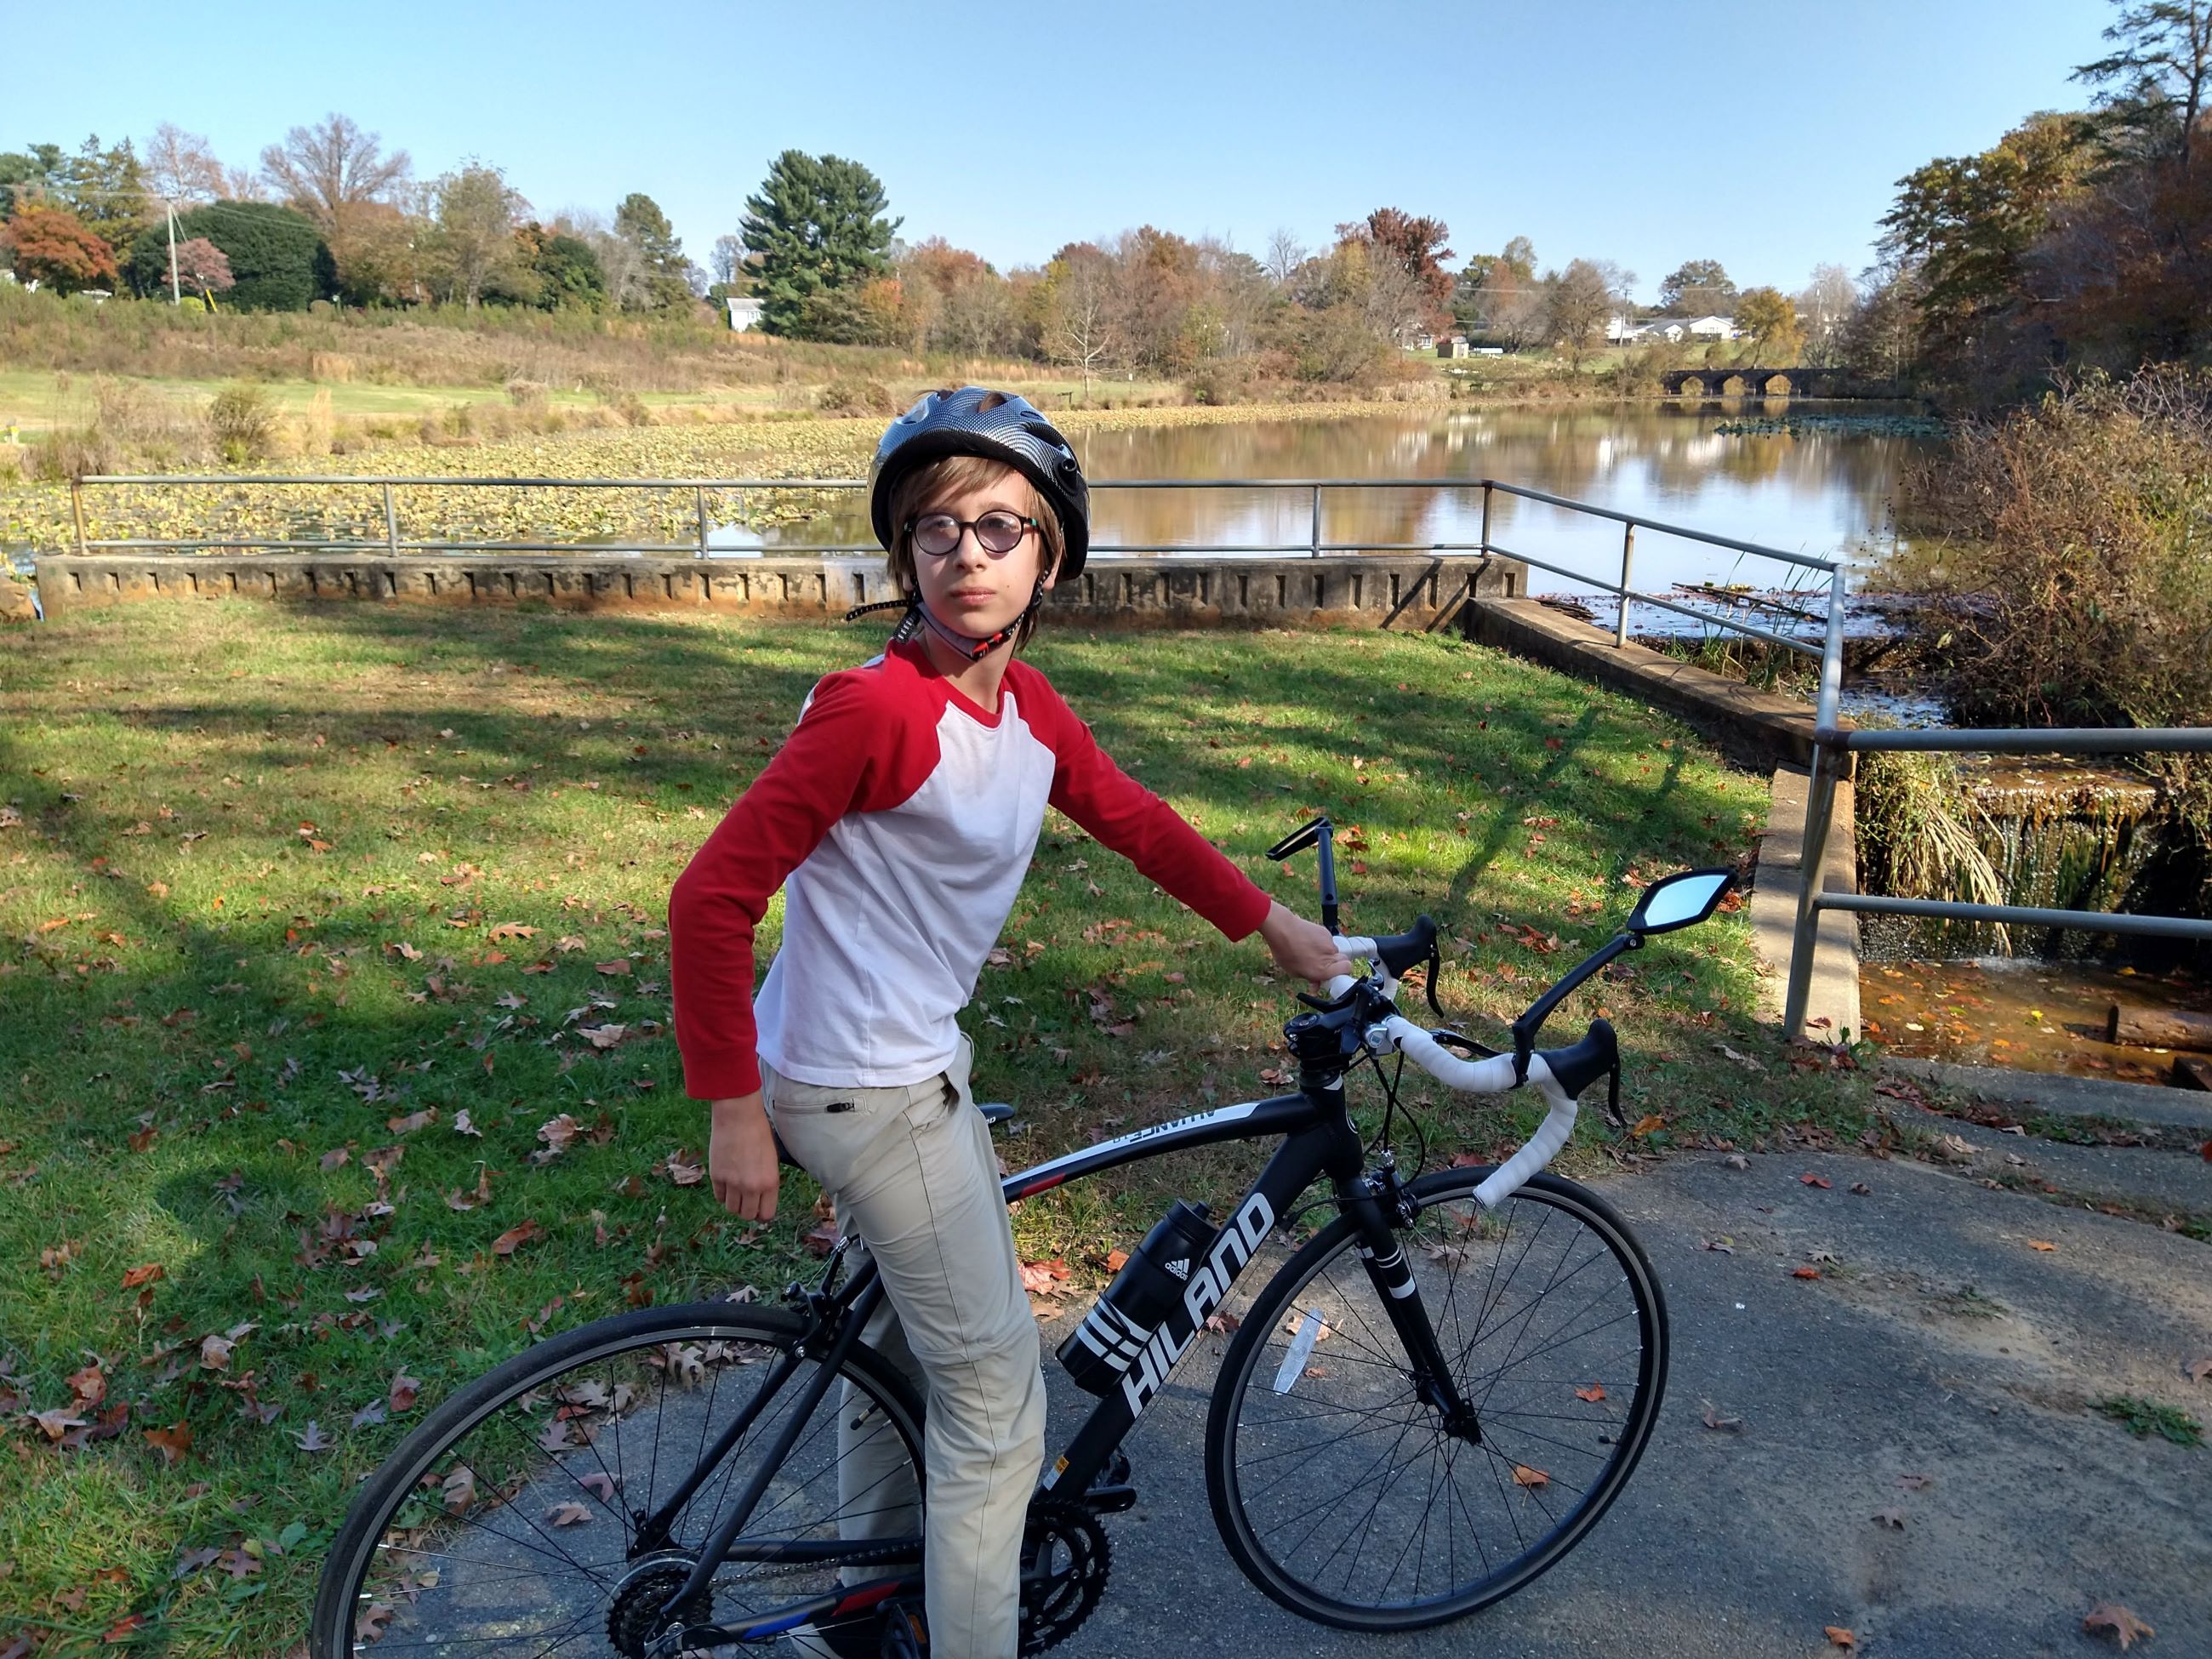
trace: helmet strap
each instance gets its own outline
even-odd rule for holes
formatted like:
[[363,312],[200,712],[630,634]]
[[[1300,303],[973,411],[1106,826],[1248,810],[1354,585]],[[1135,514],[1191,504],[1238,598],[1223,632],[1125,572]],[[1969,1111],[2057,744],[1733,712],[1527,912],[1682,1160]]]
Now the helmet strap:
[[970,663],[980,661],[1016,637],[1023,623],[1042,607],[1047,590],[1042,575],[1030,602],[1019,617],[1006,628],[981,638],[963,634],[942,623],[916,596],[854,607],[847,612],[844,620],[850,621],[872,612],[897,608],[904,612],[887,641],[894,645],[915,637],[925,628]]

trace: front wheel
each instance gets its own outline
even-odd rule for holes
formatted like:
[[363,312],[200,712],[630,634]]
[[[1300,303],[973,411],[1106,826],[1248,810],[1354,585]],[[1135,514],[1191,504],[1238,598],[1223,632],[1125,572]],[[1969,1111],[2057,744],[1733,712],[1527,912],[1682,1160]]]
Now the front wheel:
[[[818,1366],[799,1345],[809,1326],[784,1310],[710,1304],[641,1310],[580,1327],[519,1354],[441,1404],[365,1485],[331,1549],[315,1607],[308,1650],[313,1659],[373,1659],[379,1654],[451,1653],[471,1659],[573,1659],[585,1655],[643,1656],[668,1623],[667,1605],[685,1581],[702,1545],[758,1469]],[[745,1625],[840,1589],[842,1574],[880,1575],[917,1553],[920,1528],[921,1411],[904,1378],[872,1350],[857,1344],[780,1465],[707,1591],[678,1613],[684,1621]]]
[[1656,1420],[1667,1371],[1668,1326],[1662,1290],[1639,1244],[1608,1204],[1572,1182],[1540,1174],[1491,1212],[1472,1198],[1486,1167],[1436,1171],[1411,1185],[1420,1212],[1399,1237],[1457,1390],[1476,1412],[1480,1438],[1448,1433],[1438,1413],[1417,1396],[1404,1350],[1364,1264],[1352,1220],[1340,1216],[1300,1249],[1261,1291],[1226,1352],[1212,1401],[1205,1453],[1209,1495],[1221,1537],[1243,1571],[1271,1597],[1300,1615],[1344,1630],[1409,1630],[1442,1623],[1505,1596],[1557,1563],[1593,1526],[1630,1478]]

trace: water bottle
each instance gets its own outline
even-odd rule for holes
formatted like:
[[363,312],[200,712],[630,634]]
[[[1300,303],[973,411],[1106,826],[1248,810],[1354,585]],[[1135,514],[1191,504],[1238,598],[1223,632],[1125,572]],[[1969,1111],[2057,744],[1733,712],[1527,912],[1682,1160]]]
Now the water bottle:
[[1182,1304],[1184,1288],[1194,1269],[1203,1262],[1217,1237],[1205,1206],[1178,1201],[1153,1227],[1056,1353],[1060,1362],[1079,1387],[1099,1396],[1109,1393],[1143,1352],[1163,1318]]

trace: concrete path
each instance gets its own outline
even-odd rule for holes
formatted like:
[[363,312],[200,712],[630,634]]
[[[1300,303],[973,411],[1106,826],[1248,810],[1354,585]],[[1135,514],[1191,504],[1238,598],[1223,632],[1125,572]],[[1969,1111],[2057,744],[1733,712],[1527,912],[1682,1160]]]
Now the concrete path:
[[[1515,1598],[1452,1626],[1401,1638],[1352,1637],[1304,1623],[1243,1581],[1218,1544],[1205,1493],[1199,1450],[1213,1354],[1195,1355],[1131,1445],[1141,1504],[1109,1522],[1117,1553],[1105,1606],[1061,1651],[1086,1659],[1148,1659],[1156,1655],[1665,1656],[1675,1659],[1767,1659],[1837,1653],[1823,1627],[1855,1632],[1856,1654],[1929,1659],[2014,1659],[2112,1650],[2081,1626],[2097,1602],[2121,1602],[2157,1629],[2149,1655],[2212,1655],[2212,1453],[2132,1437],[2091,1403],[2122,1393],[2174,1405],[2212,1422],[2212,1382],[2190,1382],[2183,1368],[2212,1354],[2212,1249],[2178,1234],[1984,1183],[1925,1164],[1836,1154],[1753,1155],[1743,1170],[1700,1152],[1605,1188],[1644,1240],[1668,1295],[1676,1350],[1661,1425],[1629,1490],[1576,1553]],[[1054,1375],[1054,1435],[1065,1434],[1085,1398]],[[1707,1406],[1741,1431],[1706,1428]],[[1818,1260],[1819,1279],[1791,1276]]]

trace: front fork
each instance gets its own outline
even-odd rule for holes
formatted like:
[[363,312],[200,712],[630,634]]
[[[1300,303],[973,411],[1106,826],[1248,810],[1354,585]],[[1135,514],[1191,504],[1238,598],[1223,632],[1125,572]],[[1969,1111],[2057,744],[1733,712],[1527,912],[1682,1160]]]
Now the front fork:
[[1339,1207],[1354,1221],[1361,1261],[1403,1346],[1417,1397],[1437,1413],[1445,1431],[1472,1444],[1482,1443],[1477,1412],[1460,1394],[1419,1291],[1397,1227],[1408,1224],[1418,1210],[1397,1179],[1394,1160],[1386,1150],[1377,1168],[1339,1184]]

